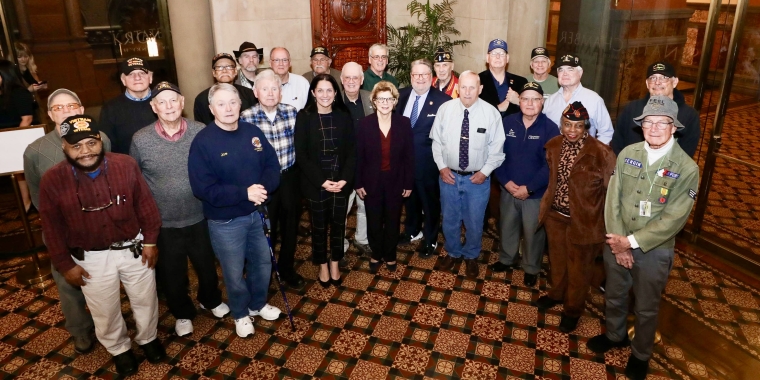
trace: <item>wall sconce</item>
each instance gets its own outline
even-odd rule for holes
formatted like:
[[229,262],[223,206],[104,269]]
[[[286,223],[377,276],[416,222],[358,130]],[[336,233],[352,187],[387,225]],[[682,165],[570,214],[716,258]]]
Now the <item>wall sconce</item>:
[[155,37],[150,37],[146,39],[149,57],[158,57],[159,53],[157,44],[156,39]]

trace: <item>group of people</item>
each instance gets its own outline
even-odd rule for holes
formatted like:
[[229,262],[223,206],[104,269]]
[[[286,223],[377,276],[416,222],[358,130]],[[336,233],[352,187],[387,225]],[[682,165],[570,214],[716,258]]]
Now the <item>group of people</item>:
[[[76,93],[62,88],[49,95],[47,109],[56,129],[28,146],[23,158],[34,204],[38,207],[68,329],[80,353],[92,349],[91,329],[113,357],[119,374],[135,373],[137,364],[120,310],[119,287],[123,283],[132,306],[138,331],[135,340],[151,363],[162,361],[166,354],[156,335],[158,315],[156,279],[176,320],[175,331],[180,336],[192,333],[196,308],[188,293],[188,258],[199,277],[199,305],[220,319],[230,313],[241,338],[254,334],[253,317],[276,320],[282,311],[266,302],[273,264],[263,226],[262,205],[269,210],[272,244],[280,240],[278,263],[281,278],[288,287],[301,290],[306,284],[293,265],[303,198],[311,219],[312,264],[319,266],[318,283],[324,287],[342,285],[341,262],[348,247],[345,228],[347,215],[357,203],[357,228],[352,242],[360,253],[370,255],[370,271],[397,271],[396,245],[418,241],[421,258],[438,257],[439,228],[443,233],[446,255],[438,258],[437,270],[449,271],[462,264],[467,277],[478,278],[483,223],[494,175],[500,189],[500,253],[490,270],[501,273],[522,266],[525,286],[536,286],[547,241],[551,270],[549,293],[534,302],[541,310],[564,304],[560,330],[570,332],[576,328],[593,275],[594,261],[602,256],[606,274],[607,332],[590,340],[587,347],[596,352],[631,344],[633,349],[625,373],[636,380],[645,378],[654,338],[659,300],[674,256],[674,235],[683,227],[696,197],[698,169],[691,157],[699,139],[699,117],[675,88],[678,81],[673,66],[663,61],[649,65],[646,83],[650,95],[625,107],[615,129],[601,97],[580,84],[583,71],[579,57],[564,54],[555,65],[558,77],[549,76],[552,62],[545,47],[534,48],[531,55],[532,81],[508,72],[509,55],[506,42],[497,38],[488,44],[486,71],[454,73],[453,53],[441,48],[430,61],[424,58],[411,62],[410,86],[402,89],[387,69],[389,49],[380,43],[369,48],[368,69],[353,61],[335,71],[328,48],[317,46],[311,52],[311,71],[301,75],[290,73],[290,53],[283,46],[270,50],[270,68],[259,68],[264,52],[248,41],[232,54],[219,53],[210,62],[216,83],[194,100],[195,121],[182,117],[185,99],[177,85],[163,81],[151,88],[152,74],[143,58],[131,57],[119,65],[125,93],[105,104],[97,121],[86,114]],[[625,327],[630,289],[635,296],[636,337],[628,342]],[[213,257],[219,260],[229,302],[222,301]],[[401,230],[402,209],[407,213]]]

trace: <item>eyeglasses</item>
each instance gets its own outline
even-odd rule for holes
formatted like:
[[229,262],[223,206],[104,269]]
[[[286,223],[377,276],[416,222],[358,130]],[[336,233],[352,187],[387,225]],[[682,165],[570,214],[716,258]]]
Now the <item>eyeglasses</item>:
[[76,171],[72,168],[77,183],[76,194],[82,211],[87,212],[101,211],[110,207],[113,205],[113,198],[110,183],[108,179],[107,172],[107,162],[104,166],[103,172],[108,188],[109,200],[108,204],[100,206],[94,207],[85,207],[82,202],[79,192],[80,184]]
[[506,57],[507,53],[501,52],[490,52],[488,54],[495,58],[501,58]]
[[647,120],[643,120],[640,126],[644,129],[649,129],[651,128],[655,130],[664,130],[668,128],[669,126],[673,124],[673,122],[666,122],[664,121],[654,122]]
[[431,73],[424,73],[418,74],[412,73],[411,75],[412,79],[420,79],[425,78],[431,75]]
[[68,103],[70,104],[61,105],[61,104],[50,106],[50,110],[54,112],[59,112],[63,110],[65,108],[69,110],[69,111],[73,111],[81,107],[82,106],[78,103]]
[[283,63],[287,63],[291,60],[286,58],[284,59],[271,59],[270,61],[278,64]]
[[231,65],[228,65],[224,66],[218,66],[214,67],[214,70],[218,72],[227,71],[233,71],[235,68],[235,66]]
[[390,98],[374,98],[375,102],[380,103],[391,103],[395,102],[396,99],[392,97],[388,97]]
[[388,59],[388,55],[370,55],[370,58],[383,60],[387,60]]
[[666,82],[672,78],[670,77],[658,75],[653,75],[649,77],[646,80],[652,83],[662,83]]
[[538,98],[533,98],[521,97],[520,96],[519,101],[527,103],[532,103],[539,102],[544,99],[542,98],[544,97]]
[[355,82],[360,80],[361,78],[358,76],[343,76],[345,77],[341,77],[347,82]]
[[125,75],[125,77],[135,79],[139,79],[144,78],[148,76],[148,73],[145,72],[141,70],[135,70],[130,73],[131,74]]

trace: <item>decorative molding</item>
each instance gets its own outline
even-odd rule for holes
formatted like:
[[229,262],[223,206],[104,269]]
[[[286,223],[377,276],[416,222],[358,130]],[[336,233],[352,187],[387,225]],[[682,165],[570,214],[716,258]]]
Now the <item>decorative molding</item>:
[[648,20],[671,19],[681,19],[683,18],[688,19],[692,17],[694,10],[690,8],[683,8],[679,9],[637,10],[611,10],[610,15],[610,21],[623,21]]

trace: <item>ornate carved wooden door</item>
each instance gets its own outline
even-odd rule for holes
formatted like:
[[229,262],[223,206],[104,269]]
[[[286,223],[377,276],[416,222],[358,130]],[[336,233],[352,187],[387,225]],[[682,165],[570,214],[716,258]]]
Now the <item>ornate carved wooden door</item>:
[[368,65],[368,49],[373,43],[386,43],[386,0],[311,0],[312,38],[312,46],[322,45],[328,48],[333,60],[333,67],[340,70],[345,63],[352,61],[359,63],[366,69]]

